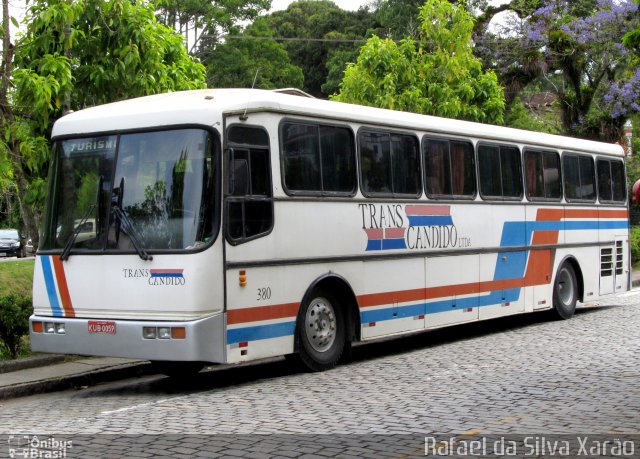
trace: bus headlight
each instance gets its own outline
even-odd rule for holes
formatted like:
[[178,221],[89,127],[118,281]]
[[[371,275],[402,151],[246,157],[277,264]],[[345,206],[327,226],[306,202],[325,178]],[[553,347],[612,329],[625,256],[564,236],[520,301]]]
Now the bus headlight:
[[66,333],[65,324],[63,323],[55,323],[55,332],[58,334],[64,334]]
[[55,333],[55,323],[51,322],[46,322],[45,325],[45,333],[51,333],[51,334]]
[[143,327],[143,338],[146,339],[155,339],[156,337],[156,328],[154,327]]
[[171,332],[169,327],[159,327],[158,330],[158,338],[161,339],[170,339],[171,337]]

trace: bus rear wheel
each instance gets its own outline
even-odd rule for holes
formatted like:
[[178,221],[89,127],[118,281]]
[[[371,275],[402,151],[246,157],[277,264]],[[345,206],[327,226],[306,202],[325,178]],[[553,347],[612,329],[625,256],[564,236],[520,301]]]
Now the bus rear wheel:
[[338,362],[345,347],[345,320],[343,311],[336,299],[328,292],[321,289],[312,291],[308,301],[304,302],[299,312],[296,330],[296,336],[300,360],[308,368],[314,371],[323,371],[334,367]]
[[572,317],[575,312],[578,294],[578,286],[574,268],[568,263],[564,263],[558,270],[555,281],[553,294],[554,316],[561,319],[568,319]]

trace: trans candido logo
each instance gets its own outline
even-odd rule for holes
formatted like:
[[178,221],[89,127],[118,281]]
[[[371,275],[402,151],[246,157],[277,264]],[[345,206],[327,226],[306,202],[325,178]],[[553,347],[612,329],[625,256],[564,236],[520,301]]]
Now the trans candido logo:
[[451,206],[447,205],[358,204],[362,219],[362,227],[366,234],[368,239],[366,251],[435,249],[459,248],[471,246],[470,238],[460,236],[450,213]]
[[145,278],[150,286],[159,286],[163,285],[172,286],[170,285],[177,286],[185,285],[185,278],[183,274],[184,269],[136,269],[124,268],[123,271],[124,278]]

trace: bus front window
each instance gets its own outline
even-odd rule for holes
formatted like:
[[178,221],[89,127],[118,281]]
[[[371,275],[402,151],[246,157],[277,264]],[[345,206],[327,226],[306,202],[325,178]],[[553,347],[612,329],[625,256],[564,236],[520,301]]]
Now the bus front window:
[[[201,129],[177,129],[162,131],[126,134],[101,138],[100,142],[110,145],[108,149],[90,148],[98,139],[64,140],[57,143],[51,174],[51,198],[46,218],[43,250],[58,249],[70,245],[70,253],[96,250],[114,252],[166,251],[195,249],[208,243],[214,237],[215,167],[214,148],[218,148],[211,138],[211,134]],[[73,155],[77,144],[85,144],[85,155]],[[82,233],[91,227],[93,232]]]

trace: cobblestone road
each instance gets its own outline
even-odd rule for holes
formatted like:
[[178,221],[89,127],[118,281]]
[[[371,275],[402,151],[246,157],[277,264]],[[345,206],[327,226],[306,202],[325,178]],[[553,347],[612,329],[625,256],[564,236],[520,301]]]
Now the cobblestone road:
[[[397,457],[424,456],[424,436],[435,434],[460,438],[488,435],[524,434],[605,435],[640,434],[640,289],[605,303],[580,310],[572,320],[550,322],[540,315],[527,315],[444,329],[430,333],[356,347],[353,362],[324,373],[301,373],[291,369],[283,360],[202,373],[189,383],[178,384],[167,378],[157,376],[121,381],[95,387],[0,402],[0,433],[54,435],[76,440],[76,452],[80,451],[81,435],[100,434],[92,440],[104,443],[103,457],[153,457],[162,453],[174,457],[302,457]],[[137,439],[137,449],[119,445],[117,438]],[[634,457],[640,457],[640,441],[636,442]],[[163,434],[146,436],[126,437],[135,434]],[[301,437],[265,434],[297,434]],[[0,443],[0,456],[5,454]]]

